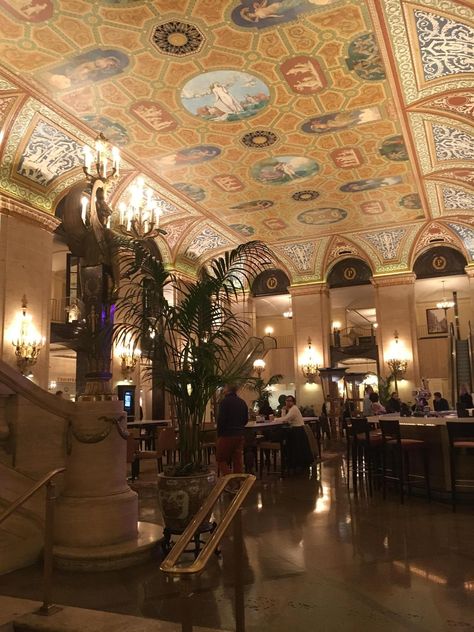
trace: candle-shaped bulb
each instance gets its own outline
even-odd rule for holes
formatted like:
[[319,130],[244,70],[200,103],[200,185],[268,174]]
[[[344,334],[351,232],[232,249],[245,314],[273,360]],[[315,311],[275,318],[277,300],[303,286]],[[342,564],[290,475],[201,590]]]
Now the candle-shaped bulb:
[[120,152],[118,148],[114,146],[113,145],[112,150],[113,168],[115,169],[117,177],[119,175],[120,159]]
[[91,167],[93,158],[92,151],[90,147],[86,145],[86,146],[83,147],[84,160],[84,164],[85,168],[89,171]]
[[126,205],[124,202],[120,202],[119,206],[120,218],[120,225],[123,225],[126,211]]
[[87,210],[89,202],[88,198],[84,195],[81,199],[81,217],[84,224],[86,224],[87,216]]

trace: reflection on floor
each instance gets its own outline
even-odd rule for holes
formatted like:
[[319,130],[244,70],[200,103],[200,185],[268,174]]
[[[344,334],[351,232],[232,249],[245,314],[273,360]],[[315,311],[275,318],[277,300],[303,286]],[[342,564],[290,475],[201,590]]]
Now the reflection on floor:
[[[271,476],[256,484],[244,511],[245,554],[244,559],[245,598],[248,631],[294,632],[318,630],[326,632],[394,632],[412,630],[417,632],[474,631],[474,510],[462,507],[453,515],[450,506],[437,503],[428,504],[424,498],[412,498],[402,507],[395,496],[384,503],[379,497],[355,499],[348,495],[341,460],[333,459],[322,465],[322,481],[303,475],[281,480]],[[179,590],[176,584],[167,582],[160,573],[157,561],[127,570],[97,574],[55,573],[55,600],[60,603],[180,622]],[[224,540],[222,559],[213,560],[207,572],[196,581],[193,603],[195,625],[234,630],[232,541]],[[16,571],[0,578],[0,594],[40,599],[40,568]],[[153,488],[146,484],[141,491],[141,513],[143,519],[153,521],[157,511]]]

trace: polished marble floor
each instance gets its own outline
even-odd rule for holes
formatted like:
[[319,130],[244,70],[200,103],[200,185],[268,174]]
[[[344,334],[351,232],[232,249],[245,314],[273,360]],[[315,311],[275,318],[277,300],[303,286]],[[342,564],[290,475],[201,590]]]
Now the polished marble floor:
[[[399,504],[396,495],[384,503],[376,494],[372,499],[362,496],[356,499],[348,493],[341,459],[333,458],[322,465],[320,480],[304,474],[282,480],[271,476],[256,484],[243,512],[245,547],[243,558],[247,631],[296,632],[319,630],[326,632],[436,632],[447,631],[466,632],[474,630],[474,509],[465,507],[453,515],[450,506],[434,502],[429,504],[422,498],[410,498],[404,507]],[[97,574],[55,572],[55,600],[60,603],[179,622],[182,605],[177,584],[166,581],[158,569],[158,559],[136,568]],[[222,557],[211,562],[208,571],[194,584],[194,595],[187,603],[194,611],[194,624],[230,630],[234,629],[232,540],[224,540]],[[40,568],[16,571],[0,578],[0,594],[40,599]],[[145,485],[141,490],[141,519],[153,521],[157,514],[153,487]]]

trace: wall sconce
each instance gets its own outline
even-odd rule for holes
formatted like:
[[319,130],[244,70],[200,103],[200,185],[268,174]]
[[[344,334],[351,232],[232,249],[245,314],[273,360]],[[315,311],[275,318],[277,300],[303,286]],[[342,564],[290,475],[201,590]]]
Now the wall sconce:
[[283,317],[287,318],[288,319],[292,319],[293,315],[292,307],[291,302],[291,297],[292,296],[288,297],[289,304],[288,309],[284,312],[283,313]]
[[138,362],[141,356],[141,350],[130,343],[128,344],[117,348],[116,352],[121,361],[121,369],[125,380],[132,381],[131,375],[135,369]]
[[45,340],[39,333],[32,324],[32,317],[27,311],[27,300],[25,295],[22,299],[22,310],[17,316],[15,324],[12,328],[11,333],[11,340],[12,344],[15,348],[15,354],[17,358],[17,364],[22,374],[28,377],[32,375],[31,369],[36,363],[40,352],[44,344]]
[[271,336],[274,332],[274,330],[272,326],[267,326],[264,331],[265,335],[267,336]]
[[387,363],[392,373],[394,379],[395,391],[398,388],[397,383],[397,379],[402,379],[407,369],[407,360],[403,359],[401,350],[399,344],[399,336],[397,330],[394,333],[394,344],[391,353],[391,358],[387,359]]
[[257,374],[257,375],[260,380],[262,374],[265,369],[266,365],[265,361],[262,359],[256,359],[253,364],[253,368]]
[[302,372],[308,383],[312,384],[315,380],[319,373],[319,364],[317,363],[315,355],[312,349],[311,342],[311,338],[308,338],[308,348],[305,352],[303,361],[301,365]]

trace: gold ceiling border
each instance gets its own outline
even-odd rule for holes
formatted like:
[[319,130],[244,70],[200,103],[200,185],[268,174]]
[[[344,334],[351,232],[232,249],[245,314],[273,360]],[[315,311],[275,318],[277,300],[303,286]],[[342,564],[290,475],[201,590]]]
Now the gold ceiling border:
[[[399,0],[385,0],[380,3],[384,11],[395,58],[397,62],[400,76],[404,78],[401,83],[406,103],[411,104],[420,99],[453,89],[466,88],[472,87],[472,81],[460,79],[458,75],[453,75],[452,78],[424,89],[418,86],[414,67],[415,55],[420,59],[418,41],[411,42],[408,27],[408,13],[417,8],[430,10],[434,13],[440,12],[440,0],[419,0],[416,4]],[[442,13],[450,15],[450,19],[457,18],[469,22],[469,8],[447,0],[442,1]]]

